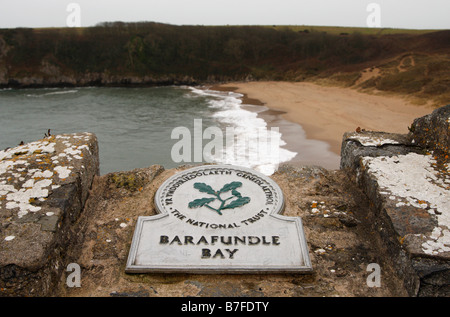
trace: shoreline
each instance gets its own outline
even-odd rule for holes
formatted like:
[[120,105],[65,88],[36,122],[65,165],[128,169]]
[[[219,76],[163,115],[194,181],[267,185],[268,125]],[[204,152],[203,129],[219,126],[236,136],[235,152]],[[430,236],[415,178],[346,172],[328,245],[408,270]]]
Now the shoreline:
[[325,141],[307,138],[305,129],[298,123],[283,117],[289,113],[282,110],[272,108],[264,102],[259,99],[249,97],[247,93],[240,91],[240,87],[235,87],[232,83],[213,86],[208,86],[207,89],[224,92],[235,92],[241,94],[242,108],[249,111],[256,112],[258,116],[266,122],[269,129],[273,127],[279,128],[283,140],[286,144],[281,147],[285,149],[298,154],[286,163],[297,166],[320,166],[330,170],[339,169],[340,161],[340,154],[335,153],[330,150],[330,145]]
[[415,105],[399,96],[386,96],[363,93],[351,88],[318,85],[313,83],[299,82],[281,82],[268,81],[264,82],[237,82],[211,86],[209,89],[223,91],[232,91],[243,95],[242,104],[250,103],[267,107],[270,114],[275,114],[286,120],[300,125],[304,131],[307,140],[316,140],[324,142],[330,147],[330,151],[339,156],[343,133],[355,131],[358,127],[370,131],[381,131],[406,134],[414,119],[430,113],[434,108],[427,105]]

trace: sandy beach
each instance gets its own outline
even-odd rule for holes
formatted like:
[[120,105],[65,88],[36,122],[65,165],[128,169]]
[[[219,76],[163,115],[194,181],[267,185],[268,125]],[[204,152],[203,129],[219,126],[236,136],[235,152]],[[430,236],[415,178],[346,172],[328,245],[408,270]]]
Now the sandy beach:
[[357,127],[372,131],[380,131],[396,133],[408,133],[408,128],[415,118],[431,113],[434,108],[424,105],[416,105],[409,102],[404,98],[392,96],[385,96],[363,93],[351,88],[333,87],[301,82],[248,82],[244,83],[232,83],[221,85],[219,89],[232,90],[246,95],[242,103],[262,104],[271,109],[281,111],[280,116],[287,120],[301,125],[308,139],[323,141],[329,145],[329,150],[339,156],[343,133],[351,131],[355,131]]

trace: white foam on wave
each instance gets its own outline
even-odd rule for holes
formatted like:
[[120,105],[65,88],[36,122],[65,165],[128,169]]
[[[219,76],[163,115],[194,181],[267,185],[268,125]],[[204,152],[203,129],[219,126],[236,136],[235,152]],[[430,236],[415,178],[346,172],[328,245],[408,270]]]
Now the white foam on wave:
[[271,175],[277,170],[280,163],[290,161],[298,154],[281,147],[286,144],[282,139],[282,135],[277,128],[269,128],[265,120],[259,117],[257,113],[242,108],[242,99],[243,95],[235,92],[223,92],[205,89],[201,89],[190,87],[192,93],[199,96],[206,96],[212,98],[208,101],[209,107],[218,110],[212,115],[216,120],[227,127],[227,129],[232,131],[235,137],[232,144],[225,143],[222,151],[214,156],[211,160],[217,163],[237,165],[254,169],[266,175]]
[[42,94],[26,94],[27,97],[42,97],[52,95],[60,95],[76,93],[79,91],[77,90],[62,90],[60,91],[55,91]]

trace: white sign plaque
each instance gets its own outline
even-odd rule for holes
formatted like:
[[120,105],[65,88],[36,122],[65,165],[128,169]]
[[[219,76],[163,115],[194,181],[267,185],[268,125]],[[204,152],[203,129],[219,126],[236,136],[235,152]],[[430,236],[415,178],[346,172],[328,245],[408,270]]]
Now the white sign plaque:
[[159,214],[154,216],[143,216],[138,218],[126,267],[128,273],[162,272],[169,273],[237,273],[308,272],[312,270],[301,219],[297,217],[287,217],[280,214],[284,208],[284,199],[282,191],[276,183],[268,177],[250,169],[228,165],[206,165],[193,168],[177,173],[164,182],[155,195],[155,203]]

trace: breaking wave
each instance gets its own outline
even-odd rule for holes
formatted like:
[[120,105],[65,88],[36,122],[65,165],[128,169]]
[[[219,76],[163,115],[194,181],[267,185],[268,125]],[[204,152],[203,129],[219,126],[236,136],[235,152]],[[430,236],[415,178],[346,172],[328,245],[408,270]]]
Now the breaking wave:
[[257,112],[247,110],[242,107],[242,99],[243,95],[235,92],[225,92],[189,87],[192,94],[199,96],[205,96],[211,99],[208,101],[209,107],[216,110],[212,116],[228,131],[232,131],[234,138],[225,139],[224,143],[223,150],[216,154],[210,159],[216,163],[229,164],[252,168],[266,175],[271,175],[277,170],[280,163],[287,162],[294,158],[298,154],[281,147],[287,144],[282,139],[282,135],[276,127],[269,127],[264,119],[258,116]]

